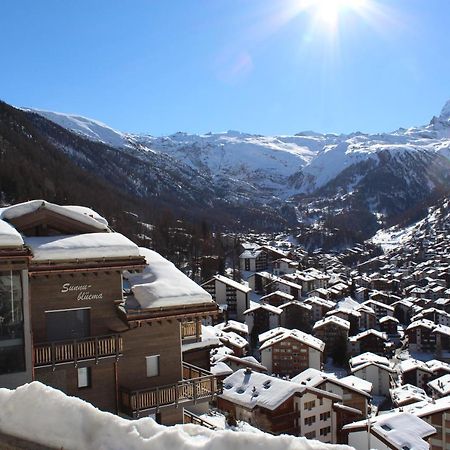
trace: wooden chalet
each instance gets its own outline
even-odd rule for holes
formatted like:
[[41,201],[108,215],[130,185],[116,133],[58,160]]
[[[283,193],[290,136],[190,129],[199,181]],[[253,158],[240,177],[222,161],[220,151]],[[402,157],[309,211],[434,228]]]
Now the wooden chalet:
[[[217,381],[207,370],[182,362],[182,334],[191,326],[196,334],[202,319],[217,313],[217,305],[208,294],[157,253],[138,247],[121,234],[112,232],[104,218],[88,208],[56,205],[40,200],[7,207],[1,211],[0,220],[14,229],[23,240],[23,247],[9,251],[8,267],[18,266],[9,277],[22,281],[21,289],[24,308],[23,316],[25,367],[30,380],[37,380],[87,401],[101,409],[135,418],[152,415],[163,424],[183,422],[183,406],[211,398],[220,391]],[[16,300],[20,299],[19,288],[14,287]],[[22,377],[16,376],[17,384],[22,384]]]

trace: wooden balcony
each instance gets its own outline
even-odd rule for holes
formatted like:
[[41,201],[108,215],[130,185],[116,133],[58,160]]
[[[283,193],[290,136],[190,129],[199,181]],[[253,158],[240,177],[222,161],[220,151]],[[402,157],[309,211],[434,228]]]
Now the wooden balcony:
[[79,361],[95,360],[97,363],[99,359],[115,357],[117,359],[121,356],[123,347],[122,337],[117,334],[91,337],[68,341],[60,341],[44,343],[34,345],[34,365],[36,368],[41,367],[55,366],[65,364],[73,364],[76,366]]
[[206,370],[193,366],[189,364],[183,363],[183,380],[173,384],[146,389],[134,390],[130,390],[123,387],[120,388],[120,396],[121,408],[124,413],[134,418],[138,418],[142,412],[148,413],[158,411],[160,408],[170,406],[177,406],[181,404],[196,403],[201,400],[211,398],[216,395],[221,393],[221,387],[216,377]]

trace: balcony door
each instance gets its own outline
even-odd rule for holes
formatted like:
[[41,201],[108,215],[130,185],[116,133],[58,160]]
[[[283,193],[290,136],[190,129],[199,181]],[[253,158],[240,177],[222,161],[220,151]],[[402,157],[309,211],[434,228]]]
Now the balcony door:
[[80,309],[60,310],[46,312],[46,321],[47,339],[50,341],[56,341],[78,339],[90,336],[90,308],[84,308]]

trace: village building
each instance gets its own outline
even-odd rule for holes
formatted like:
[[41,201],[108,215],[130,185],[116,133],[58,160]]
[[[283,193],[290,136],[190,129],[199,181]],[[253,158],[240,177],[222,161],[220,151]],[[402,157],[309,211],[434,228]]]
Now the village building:
[[291,329],[297,329],[306,333],[310,333],[312,328],[312,306],[303,302],[295,301],[290,301],[279,306],[282,311],[280,318],[280,325],[286,328]]
[[349,338],[349,351],[352,355],[356,355],[367,352],[375,353],[380,355],[384,355],[386,351],[386,344],[388,343],[388,339],[386,334],[374,329],[369,329]]
[[336,316],[330,316],[315,322],[313,329],[313,335],[325,343],[325,351],[327,355],[330,355],[335,349],[344,351],[347,344],[348,335],[350,328],[350,322],[347,321]]
[[434,398],[439,398],[443,397],[450,396],[450,374],[446,374],[442,376],[433,380],[428,383],[428,387],[430,388],[431,393]]
[[291,379],[293,382],[327,391],[341,397],[344,406],[351,408],[355,414],[352,418],[352,421],[367,417],[369,413],[369,405],[371,398],[371,391],[372,387],[369,382],[350,376],[339,379],[332,374],[328,374],[319,370],[312,368],[308,368]]
[[305,299],[305,303],[312,306],[312,318],[314,322],[316,322],[326,316],[326,314],[334,308],[336,304],[335,302],[318,297],[314,296],[310,296]]
[[298,262],[290,260],[291,259],[285,258],[281,258],[276,260],[273,262],[273,271],[274,275],[279,276],[295,273],[298,267]]
[[410,384],[423,389],[426,389],[428,383],[434,376],[432,369],[427,366],[424,362],[411,358],[400,362],[399,368],[401,376],[402,384]]
[[226,277],[222,275],[215,275],[213,278],[202,284],[202,286],[212,297],[218,305],[223,305],[226,312],[227,319],[234,319],[240,321],[244,321],[244,311],[248,309],[250,305],[249,293],[251,292],[251,288],[238,282]]
[[395,407],[400,407],[419,402],[420,401],[427,401],[431,400],[428,396],[426,392],[422,389],[416,386],[409,384],[406,384],[390,389],[390,394],[392,402]]
[[258,336],[268,330],[279,327],[281,323],[281,315],[283,310],[269,304],[253,304],[253,306],[244,312],[245,322],[249,330],[250,342],[252,348],[256,347]]
[[[32,378],[85,400],[103,410],[136,418],[152,414],[159,422],[167,424],[183,422],[183,408],[195,402],[209,401],[220,389],[210,372],[182,361],[182,327],[184,322],[195,322],[217,314],[217,306],[209,294],[182,273],[171,263],[153,251],[140,248],[119,233],[112,232],[104,218],[88,208],[56,205],[41,200],[37,200],[4,208],[0,211],[1,229],[11,232],[12,227],[23,240],[23,246],[3,261],[9,261],[10,301],[14,326],[3,327],[3,333],[14,328],[15,345],[21,349],[9,356],[10,369],[32,374]],[[2,281],[2,289],[9,284]]]
[[273,306],[279,307],[284,304],[286,303],[294,300],[294,296],[290,294],[286,293],[282,291],[275,291],[263,296],[260,298],[260,302],[263,303],[269,304]]
[[259,349],[261,354],[261,363],[266,367],[270,373],[293,376],[309,367],[315,368],[320,370],[323,363],[323,353],[325,345],[321,340],[299,330],[287,330],[279,334],[262,342]]
[[237,419],[242,420],[264,431],[274,434],[289,434],[306,437],[328,443],[336,442],[340,410],[335,408],[336,404],[341,403],[342,399],[338,396],[322,390],[302,385],[247,369],[238,371],[223,380],[223,392],[218,398],[218,408]]
[[418,417],[412,414],[404,412],[394,412],[375,417],[368,420],[361,421],[346,425],[344,429],[348,434],[348,444],[353,447],[359,450],[369,450],[373,449],[382,450],[404,450],[423,449],[430,448],[430,438],[436,435],[436,429]]
[[446,396],[432,401],[423,401],[411,404],[402,408],[405,412],[408,412],[420,418],[436,429],[436,434],[432,436],[429,442],[432,450],[447,450],[450,446],[450,435],[448,431],[450,428],[450,397]]
[[390,316],[384,316],[386,317],[382,317],[379,321],[380,330],[384,333],[386,333],[389,337],[393,337],[398,335],[398,332],[399,320],[394,317]]
[[388,396],[390,388],[392,387],[397,377],[395,369],[391,367],[388,359],[372,353],[368,352],[350,359],[349,363],[351,368],[351,373],[355,376],[361,379],[366,380],[372,383],[373,389],[372,394],[379,396]]

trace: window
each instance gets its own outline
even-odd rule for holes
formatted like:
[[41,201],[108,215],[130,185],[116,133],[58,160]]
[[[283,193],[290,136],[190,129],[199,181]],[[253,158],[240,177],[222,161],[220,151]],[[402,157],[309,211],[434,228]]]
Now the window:
[[306,433],[305,436],[307,439],[315,439],[316,437],[316,432],[314,431],[313,431]]
[[331,431],[331,427],[327,426],[329,427],[327,427],[320,429],[320,435],[323,436],[327,436]]
[[20,372],[25,370],[24,344],[23,317],[23,298],[20,271],[0,271],[0,374]]
[[78,374],[77,372],[78,378],[78,388],[86,388],[91,387],[91,368],[89,367],[85,367],[81,368],[78,368]]
[[331,417],[331,413],[329,412],[324,412],[326,413],[321,413],[320,415],[320,419],[321,421],[325,421],[329,419]]
[[160,371],[159,360],[160,355],[155,355],[151,356],[147,356],[146,359],[146,367],[147,377],[151,377],[158,376]]
[[310,410],[314,408],[315,406],[315,401],[313,400],[314,401],[309,401],[304,403],[304,409],[306,410]]
[[309,426],[316,422],[316,420],[315,416],[309,416],[311,417],[306,417],[304,420],[304,424]]

